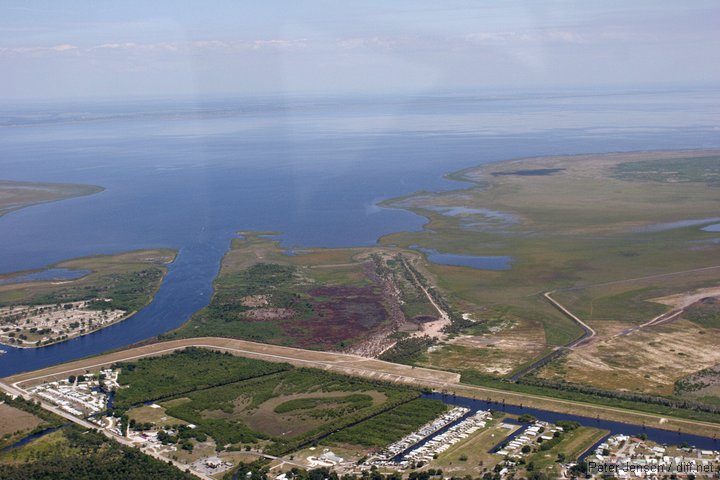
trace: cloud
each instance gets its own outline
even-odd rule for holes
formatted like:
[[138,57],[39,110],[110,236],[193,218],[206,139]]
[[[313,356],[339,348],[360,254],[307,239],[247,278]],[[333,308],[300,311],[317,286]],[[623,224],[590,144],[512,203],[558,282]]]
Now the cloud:
[[483,32],[467,34],[464,38],[465,41],[472,44],[516,44],[539,43],[571,43],[575,44],[584,43],[588,41],[587,35],[577,32],[569,30],[541,30],[539,31],[527,31],[517,32],[513,31],[495,32]]
[[223,51],[264,50],[284,50],[303,49],[308,46],[308,40],[303,38],[301,39],[264,39],[244,41],[199,40],[191,42],[189,46],[193,48],[199,49]]
[[57,45],[49,48],[54,51],[61,52],[63,52],[73,50],[77,50],[78,48],[77,46],[69,44],[60,44],[62,45]]
[[0,55],[31,55],[35,56],[43,54],[56,52],[61,53],[74,52],[80,49],[78,46],[70,44],[60,44],[55,46],[43,47],[34,46],[32,47],[0,47]]
[[125,42],[123,43],[106,43],[90,47],[85,50],[90,51],[104,50],[119,51],[143,51],[154,52],[163,51],[172,52],[177,51],[181,48],[179,45],[173,42],[141,43],[129,42]]

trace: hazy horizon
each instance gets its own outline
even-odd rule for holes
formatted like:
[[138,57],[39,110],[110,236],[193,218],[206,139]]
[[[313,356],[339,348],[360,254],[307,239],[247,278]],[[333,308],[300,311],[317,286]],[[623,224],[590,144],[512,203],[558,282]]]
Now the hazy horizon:
[[186,96],[341,94],[371,95],[402,92],[408,95],[512,90],[673,88],[683,86],[717,86],[720,82],[720,63],[716,61],[720,38],[716,25],[720,19],[720,4],[708,1],[571,2],[434,2],[302,2],[276,1],[246,4],[231,2],[130,2],[103,4],[73,1],[59,3],[39,0],[1,6],[0,33],[0,99],[48,99]]

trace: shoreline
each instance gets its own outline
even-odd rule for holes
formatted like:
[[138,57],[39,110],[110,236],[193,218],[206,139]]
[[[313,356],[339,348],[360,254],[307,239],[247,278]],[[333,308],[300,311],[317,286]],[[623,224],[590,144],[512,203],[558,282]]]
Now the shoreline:
[[61,340],[54,341],[50,343],[46,343],[41,345],[36,345],[29,342],[28,346],[8,343],[0,340],[0,345],[3,346],[19,349],[39,349],[63,343],[74,339],[79,338],[104,329],[113,325],[120,323],[129,319],[138,313],[138,311],[134,311],[114,321],[102,326],[78,335],[70,336]]
[[[175,262],[179,253],[176,249],[164,248],[155,249],[138,249],[110,254],[97,254],[84,257],[74,258],[55,263],[42,268],[0,274],[0,279],[11,278],[15,276],[61,268],[69,262],[75,262],[90,261],[116,255],[131,255],[142,252],[157,251],[163,254],[169,254],[170,260],[157,266],[162,270],[162,275],[157,285],[150,294],[149,299],[142,308],[134,310],[113,321],[88,331],[62,339],[39,345],[32,342],[25,342],[21,345],[10,343],[0,340],[0,345],[15,349],[40,349],[59,344],[88,335],[128,320],[153,302],[168,273],[168,266]],[[88,276],[98,272],[98,269],[94,269],[84,276],[77,279],[61,281],[47,280],[20,282],[0,285],[0,289],[4,288],[10,290],[34,285],[51,284],[56,285],[60,283],[64,284],[82,280]]]
[[4,207],[0,202],[0,217],[15,211],[37,205],[98,194],[106,190],[104,187],[96,185],[64,183],[34,182],[7,180],[0,180],[0,190],[5,188],[14,189],[22,189],[39,192],[50,192],[55,191],[56,198],[52,198],[33,200],[33,199],[22,201],[17,204],[10,204]]

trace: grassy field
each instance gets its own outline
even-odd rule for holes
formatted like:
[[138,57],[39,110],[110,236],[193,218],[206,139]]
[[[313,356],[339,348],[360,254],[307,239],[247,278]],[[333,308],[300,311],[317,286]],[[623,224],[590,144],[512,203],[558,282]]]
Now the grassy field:
[[10,444],[43,424],[43,420],[32,414],[6,404],[0,404],[0,448],[5,445]]
[[[89,270],[88,274],[78,279],[63,282],[41,281],[0,285],[0,306],[23,304],[51,304],[81,300],[88,300],[102,298],[110,298],[111,302],[103,302],[97,308],[117,308],[128,311],[136,311],[148,303],[159,286],[167,269],[166,265],[174,260],[176,251],[167,249],[155,249],[134,251],[110,255],[101,255],[70,260],[56,264],[47,268],[54,268],[76,270]],[[3,274],[3,278],[18,274]]]
[[[114,406],[118,415],[126,415],[137,424],[153,423],[153,428],[160,429],[177,424],[194,424],[197,428],[180,431],[180,439],[202,443],[211,438],[219,450],[250,444],[263,445],[267,452],[282,453],[319,440],[334,432],[342,436],[343,442],[367,446],[368,434],[378,423],[395,425],[384,429],[383,438],[397,439],[427,421],[446,407],[440,403],[416,399],[421,391],[410,387],[346,376],[313,369],[296,368],[282,363],[269,363],[197,348],[191,348],[168,355],[117,364],[123,369],[118,381],[123,386],[117,391]],[[161,409],[147,407],[142,403],[151,400],[158,401]]]
[[430,463],[429,468],[441,468],[444,474],[460,477],[467,475],[475,476],[481,472],[493,471],[493,467],[504,458],[500,456],[489,453],[492,448],[518,429],[518,425],[510,429],[503,427],[503,418],[495,418],[483,429],[472,435],[465,440],[456,444],[441,454],[434,461]]
[[0,181],[0,216],[17,209],[41,203],[63,200],[70,198],[94,194],[103,191],[101,187],[89,185],[62,184],[50,183],[5,181]]
[[[560,470],[558,462],[558,455],[562,455],[566,462],[576,461],[578,456],[583,453],[609,432],[589,427],[579,427],[577,429],[564,433],[561,440],[554,446],[547,450],[541,450],[537,448],[525,459],[527,465],[532,465],[532,471],[545,473],[548,478],[559,478]],[[530,473],[526,468],[525,473]]]
[[86,431],[79,427],[72,425],[39,438],[21,447],[0,453],[0,478],[11,480],[50,478],[71,478],[81,480],[103,478],[143,479],[147,478],[180,479],[191,479],[195,477],[161,461],[146,455],[136,449],[123,446],[94,431]]
[[25,400],[19,397],[14,399],[0,392],[0,450],[9,445],[11,445],[29,435],[46,429],[53,428],[65,423],[63,419],[43,409],[36,404]]
[[701,301],[693,305],[684,312],[684,317],[702,327],[710,329],[720,329],[720,301],[717,299],[710,299],[703,301]]
[[[555,298],[606,336],[643,323],[668,310],[668,306],[654,302],[653,298],[720,285],[720,269],[669,276],[664,274],[694,270],[720,264],[720,244],[717,233],[701,231],[702,225],[712,223],[720,208],[716,178],[718,151],[683,151],[571,156],[525,159],[485,165],[453,174],[448,177],[470,183],[467,188],[439,193],[424,192],[384,202],[388,206],[409,209],[428,218],[424,231],[392,234],[381,239],[381,244],[403,247],[418,245],[443,252],[471,255],[507,255],[513,258],[511,270],[496,271],[428,264],[427,269],[453,305],[472,314],[479,324],[463,331],[461,346],[482,350],[461,358],[453,341],[425,359],[426,363],[447,368],[474,368],[483,374],[507,375],[516,367],[542,355],[552,346],[565,344],[582,334],[578,326],[547,302],[540,293],[557,289]],[[713,353],[705,340],[716,334],[712,316],[704,315],[693,320],[708,333],[704,338],[683,324],[682,342],[704,356],[697,369],[705,368]],[[651,378],[617,375],[610,388],[620,388],[623,383],[660,392],[671,390],[675,377],[650,371]],[[613,355],[630,355],[637,342],[612,344]],[[631,369],[645,368],[654,358],[648,355]],[[614,283],[640,277],[653,277],[640,282]],[[643,341],[652,342],[653,331],[648,331]],[[470,367],[474,356],[478,366]],[[581,361],[576,370],[587,367]],[[574,381],[589,381],[575,376]]]

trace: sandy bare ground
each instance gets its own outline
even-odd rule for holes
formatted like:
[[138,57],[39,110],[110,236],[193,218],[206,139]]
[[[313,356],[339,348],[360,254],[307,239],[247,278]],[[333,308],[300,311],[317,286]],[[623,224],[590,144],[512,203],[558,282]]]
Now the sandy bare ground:
[[[447,312],[442,309],[428,291],[418,279],[413,269],[406,266],[407,271],[410,273],[416,286],[421,290],[438,313],[438,319],[434,321],[425,323],[422,326],[422,331],[416,332],[413,336],[427,336],[441,340],[445,339],[448,336],[443,332],[443,328],[450,325],[451,321]],[[408,261],[402,256],[403,263]]]
[[395,382],[407,379],[449,382],[459,382],[459,375],[455,373],[412,367],[344,353],[314,351],[252,342],[243,340],[212,337],[195,338],[169,341],[135,348],[56,366],[26,374],[18,374],[7,379],[14,383],[23,382],[29,379],[34,379],[40,382],[66,378],[71,372],[82,373],[89,369],[98,369],[102,366],[108,366],[115,362],[165,354],[190,346],[200,346],[228,352],[242,356],[270,361],[287,362],[297,366],[323,368],[353,375],[365,376]]
[[682,293],[648,300],[648,301],[668,305],[676,309],[686,308],[691,305],[705,298],[712,297],[720,297],[720,287],[709,287],[700,289],[690,292]]
[[[594,341],[572,351],[568,355],[565,365],[564,379],[570,382],[593,385],[600,388],[642,392],[653,394],[672,394],[674,381],[693,372],[717,365],[720,361],[720,353],[717,349],[717,340],[711,335],[700,334],[697,325],[685,320],[677,321],[650,329],[637,330],[625,335],[606,337],[598,336]],[[540,375],[546,377],[551,373],[543,369]]]
[[[362,377],[428,387],[470,397],[535,407],[560,412],[570,412],[581,415],[648,425],[673,431],[702,432],[707,435],[720,434],[720,424],[675,418],[667,418],[656,415],[608,407],[501,390],[492,388],[459,384],[459,374],[403,365],[334,352],[320,352],[262,344],[232,339],[205,337],[165,342],[133,348],[13,376],[3,379],[0,388],[12,394],[25,394],[22,388],[28,385],[64,378],[71,374],[85,372],[120,361],[127,361],[147,356],[166,354],[190,346],[196,346],[228,351],[232,354],[271,361],[283,361],[301,366],[319,368]],[[52,406],[42,406],[52,410]]]
[[650,327],[654,327],[675,321],[680,318],[686,308],[706,298],[720,298],[720,287],[710,287],[708,288],[698,289],[692,292],[687,292],[651,299],[647,301],[663,304],[672,307],[671,310],[655,317],[644,323],[635,327],[631,327],[615,334],[615,336],[625,336],[635,331]]
[[522,334],[518,335],[509,335],[497,334],[490,336],[458,336],[448,341],[448,344],[481,349],[489,349],[492,354],[487,356],[481,364],[477,364],[472,367],[486,373],[496,375],[507,375],[529,359],[541,354],[545,348],[545,344],[537,340]]
[[241,304],[246,307],[254,308],[267,306],[269,302],[269,295],[252,295],[244,297],[241,301]]

